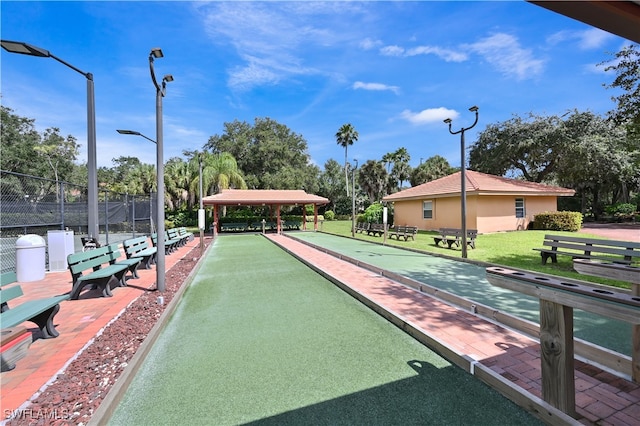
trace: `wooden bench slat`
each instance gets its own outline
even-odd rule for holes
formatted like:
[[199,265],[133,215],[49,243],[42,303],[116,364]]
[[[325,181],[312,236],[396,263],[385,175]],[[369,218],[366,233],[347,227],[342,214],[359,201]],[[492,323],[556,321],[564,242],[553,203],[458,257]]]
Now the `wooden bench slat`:
[[554,235],[546,234],[542,245],[546,248],[534,248],[533,250],[539,251],[541,255],[542,264],[545,264],[550,257],[553,263],[557,263],[557,254],[570,256],[576,259],[582,258],[582,259],[605,260],[625,264],[630,264],[634,262],[634,259],[640,259],[640,243],[623,241],[599,239],[571,236]]

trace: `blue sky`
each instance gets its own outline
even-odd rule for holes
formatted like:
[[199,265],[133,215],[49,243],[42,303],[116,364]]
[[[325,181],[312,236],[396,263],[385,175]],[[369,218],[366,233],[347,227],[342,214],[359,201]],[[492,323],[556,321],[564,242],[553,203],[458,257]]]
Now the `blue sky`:
[[[173,74],[164,102],[164,161],[187,150],[201,149],[211,135],[223,133],[223,123],[238,120],[253,123],[256,117],[270,117],[306,138],[311,161],[322,168],[329,158],[344,162],[344,149],[336,144],[335,133],[342,124],[351,123],[359,133],[359,140],[349,148],[349,160],[381,159],[384,154],[405,146],[410,153],[412,167],[434,155],[442,155],[454,166],[460,166],[460,137],[451,135],[442,120],[451,117],[454,130],[472,124],[474,116],[467,108],[479,106],[479,124],[465,135],[468,146],[487,125],[508,120],[515,114],[561,115],[574,108],[604,114],[615,106],[610,97],[617,93],[602,86],[614,80],[597,65],[631,42],[523,1],[467,2],[230,2],[13,2],[1,1],[1,39],[26,42],[45,49],[83,71],[94,74],[95,88],[98,166],[111,166],[113,157],[136,156],[144,163],[155,163],[155,145],[142,138],[117,134],[116,129],[133,129],[155,139],[155,89],[150,79],[148,58],[151,48],[161,47],[165,57],[155,61],[156,75]],[[79,161],[86,162],[86,79],[54,60],[14,54],[1,50],[1,102],[21,116],[35,118],[38,131],[57,126],[63,135],[74,135],[82,146]]]

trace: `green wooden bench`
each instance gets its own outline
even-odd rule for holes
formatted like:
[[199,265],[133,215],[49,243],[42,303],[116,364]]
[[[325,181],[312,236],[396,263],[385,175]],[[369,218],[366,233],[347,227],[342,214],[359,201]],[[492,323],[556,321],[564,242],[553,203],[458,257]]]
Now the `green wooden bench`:
[[109,246],[103,246],[90,251],[69,254],[67,258],[68,266],[71,273],[73,283],[70,298],[77,301],[81,292],[85,286],[91,285],[95,288],[101,288],[103,297],[112,297],[111,288],[111,283],[115,281],[120,286],[124,285],[125,275],[129,269],[129,265],[121,263],[112,263],[112,254]]
[[[117,264],[123,264],[127,266],[129,271],[134,279],[138,279],[139,277],[137,270],[140,264],[142,259],[138,258],[126,258],[128,257],[121,258],[122,254],[118,243],[114,243],[107,246],[109,249],[108,253],[110,257],[109,263],[112,265]],[[126,285],[126,279],[123,278],[122,283],[124,285]]]
[[144,269],[151,269],[151,265],[155,263],[155,259],[157,254],[157,248],[151,245],[147,236],[133,238],[123,241],[123,247],[127,258],[137,258],[141,259],[141,264]]
[[194,235],[192,232],[187,231],[186,227],[179,227],[178,230],[178,234],[180,238],[184,239],[185,244],[189,241],[193,239]]
[[[59,333],[55,328],[53,320],[55,316],[60,310],[60,302],[64,301],[69,299],[69,295],[61,295],[45,298],[26,301],[10,308],[8,302],[18,298],[24,294],[20,285],[0,289],[0,322],[3,328],[11,328],[27,321],[35,323],[40,329],[43,339],[59,337]],[[0,275],[0,286],[4,286],[10,284],[15,283],[17,279],[15,272],[8,272]]]
[[[168,234],[165,230],[165,235],[164,244],[165,254],[170,254],[176,250],[177,250],[178,245],[180,240],[178,239],[173,239],[169,238]],[[153,246],[157,248],[157,233],[153,233],[151,237]]]
[[170,242],[171,241],[175,242],[175,248],[180,247],[185,245],[188,238],[180,236],[178,228],[173,228],[166,231],[167,238]]

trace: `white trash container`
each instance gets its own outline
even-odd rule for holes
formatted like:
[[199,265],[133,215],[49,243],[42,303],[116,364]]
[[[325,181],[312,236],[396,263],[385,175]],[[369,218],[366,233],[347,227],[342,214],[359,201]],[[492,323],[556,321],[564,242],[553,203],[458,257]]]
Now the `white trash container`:
[[46,246],[44,238],[38,235],[32,234],[21,236],[16,242],[16,262],[17,266],[16,271],[18,282],[28,282],[41,280],[45,278],[45,272],[46,262],[45,258]]

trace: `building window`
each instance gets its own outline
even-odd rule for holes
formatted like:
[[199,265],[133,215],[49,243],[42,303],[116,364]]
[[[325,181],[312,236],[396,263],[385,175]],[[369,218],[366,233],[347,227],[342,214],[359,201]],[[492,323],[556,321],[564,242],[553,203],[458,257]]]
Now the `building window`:
[[426,219],[432,219],[433,217],[433,201],[424,201],[423,204],[423,218]]
[[515,201],[515,212],[516,218],[524,218],[525,216],[525,208],[524,199],[522,198],[516,198]]

